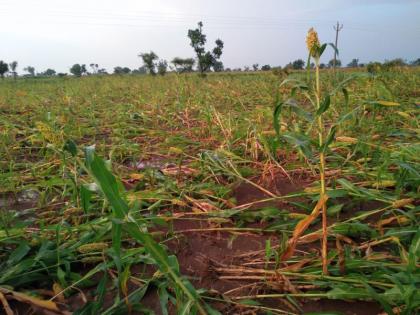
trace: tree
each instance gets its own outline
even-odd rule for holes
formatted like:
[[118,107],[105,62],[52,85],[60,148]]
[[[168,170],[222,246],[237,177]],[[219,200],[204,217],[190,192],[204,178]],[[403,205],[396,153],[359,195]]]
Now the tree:
[[319,66],[320,70],[321,69],[327,68],[326,67],[325,63],[321,63]]
[[389,60],[385,60],[385,62],[383,64],[384,67],[388,69],[390,69],[396,67],[403,67],[407,65],[406,61],[401,58],[394,58],[396,59]]
[[147,68],[144,66],[142,66],[137,69],[132,70],[132,74],[147,74]]
[[56,71],[52,69],[48,68],[50,69],[45,70],[42,74],[41,72],[41,75],[46,76],[52,76],[56,75]]
[[6,74],[9,70],[9,67],[7,63],[6,63],[1,60],[0,61],[0,77],[3,78],[4,78],[5,72]]
[[250,67],[248,66],[244,66],[244,71],[246,72],[250,70]]
[[302,59],[298,59],[294,61],[293,61],[291,65],[294,70],[302,70],[304,68],[305,64],[305,63]]
[[15,78],[17,77],[17,73],[16,71],[18,64],[18,62],[16,61],[12,61],[14,62],[9,63],[9,69],[10,69],[13,76]]
[[129,74],[131,71],[131,69],[127,67],[122,67],[118,66],[114,68],[114,74],[122,75],[123,74]]
[[420,66],[420,58],[417,59],[412,61],[411,64],[413,66]]
[[87,72],[85,63],[82,65],[78,64],[74,64],[70,69],[70,71],[74,76],[79,77],[80,77]]
[[97,74],[99,70],[99,65],[94,63],[91,63],[90,66],[92,70],[93,75],[94,74]]
[[258,71],[259,69],[259,65],[260,64],[256,63],[252,65],[253,71]]
[[[341,64],[341,60],[337,59],[335,62],[335,66],[337,67],[341,67],[342,63]],[[334,67],[334,59],[331,59],[328,63],[328,65],[330,68]]]
[[224,71],[224,66],[222,62],[220,61],[215,61],[213,65],[213,70],[216,72],[220,72]]
[[162,60],[159,61],[157,65],[158,74],[163,76],[164,75],[166,74],[168,65],[167,61],[162,59]]
[[24,68],[24,71],[28,72],[30,76],[35,76],[35,68],[31,66],[28,66]]
[[218,39],[215,42],[216,46],[214,47],[212,51],[206,51],[205,46],[207,40],[205,35],[202,30],[203,25],[202,21],[198,23],[198,28],[188,30],[188,36],[190,39],[190,44],[193,48],[196,54],[198,63],[198,69],[201,75],[204,75],[204,73],[211,70],[211,68],[219,70],[221,65],[218,60],[220,59],[223,50],[224,44],[222,40]]
[[193,68],[195,61],[193,58],[185,58],[185,59],[178,57],[176,57],[170,62],[174,65],[176,72],[180,73],[191,72],[193,71]]
[[359,59],[355,58],[346,66],[351,68],[355,68],[359,67]]
[[261,68],[261,70],[266,71],[267,71],[271,70],[271,66],[267,64],[265,66],[264,64]]
[[156,64],[158,57],[153,51],[148,52],[150,53],[144,53],[137,55],[142,58],[144,65],[149,73],[153,75],[157,74],[155,69],[157,65]]

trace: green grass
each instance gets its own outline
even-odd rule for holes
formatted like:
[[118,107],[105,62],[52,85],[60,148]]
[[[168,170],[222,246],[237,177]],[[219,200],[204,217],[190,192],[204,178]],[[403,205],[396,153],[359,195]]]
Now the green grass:
[[[265,193],[266,200],[289,200],[292,196],[281,196],[257,180],[269,171],[284,178],[284,171],[295,181],[302,173],[309,177],[313,189],[297,192],[300,198],[292,204],[302,219],[317,202],[318,177],[312,163],[302,152],[301,142],[278,139],[273,127],[273,112],[277,97],[286,100],[291,91],[289,86],[279,86],[284,78],[268,73],[211,74],[203,80],[196,75],[168,75],[164,77],[130,76],[3,80],[0,84],[0,291],[10,302],[21,293],[25,304],[32,305],[50,299],[61,307],[82,291],[93,295],[88,304],[80,305],[79,314],[124,314],[128,311],[147,312],[141,300],[149,292],[157,290],[162,308],[170,313],[189,314],[217,314],[215,301],[233,307],[239,305],[270,314],[299,314],[301,298],[355,300],[375,300],[388,312],[414,314],[419,307],[419,269],[420,243],[419,220],[420,148],[419,137],[420,71],[414,67],[373,76],[360,73],[347,85],[348,103],[341,92],[332,96],[329,110],[322,115],[327,128],[346,113],[351,113],[339,126],[336,137],[354,137],[354,142],[334,141],[327,152],[327,188],[330,219],[328,238],[330,242],[328,275],[323,275],[320,253],[296,254],[283,263],[278,260],[298,221],[296,217],[278,209],[261,208],[252,210],[236,206],[231,194],[236,184],[247,182]],[[219,274],[241,276],[251,273],[260,276],[261,284],[268,283],[275,268],[298,289],[294,292],[271,287],[260,294],[227,297],[192,285],[193,279],[181,273],[177,259],[166,244],[178,234],[160,232],[160,226],[171,226],[176,214],[194,212],[198,206],[207,207],[198,219],[219,224],[238,238],[253,232],[282,236],[284,244],[266,246],[258,272],[249,267],[231,266],[218,270]],[[299,106],[283,108],[279,129],[297,133],[307,129],[313,137],[309,120],[302,118],[302,110],[309,111],[312,105],[296,94]],[[339,71],[337,79],[327,71],[320,71],[323,91],[334,89],[337,81],[348,78],[353,72]],[[263,304],[267,296],[285,301],[276,309]],[[314,223],[302,238],[320,234],[319,226]],[[135,170],[135,163],[151,161],[158,166]],[[172,164],[190,172],[187,176],[169,172]],[[303,260],[308,261],[296,270],[281,269]],[[306,80],[306,73],[294,72],[288,78]],[[367,211],[359,212],[359,205],[373,204]],[[108,292],[112,292],[112,302],[102,304]],[[261,221],[268,222],[268,226],[248,226]],[[382,101],[395,102],[398,106],[384,106]],[[93,251],[79,250],[90,243]],[[151,268],[152,272],[137,272],[139,268]],[[348,217],[342,216],[343,210],[355,213]],[[405,205],[396,201],[411,198]],[[233,268],[243,268],[240,274],[235,273]]]

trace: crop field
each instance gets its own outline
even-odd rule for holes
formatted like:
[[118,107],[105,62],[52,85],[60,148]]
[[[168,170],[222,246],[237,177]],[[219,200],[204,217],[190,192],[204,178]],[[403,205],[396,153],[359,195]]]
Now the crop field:
[[419,199],[420,167],[419,117],[420,95],[420,68],[409,67],[373,74],[364,71],[328,70],[295,71],[289,74],[268,72],[212,73],[203,79],[196,74],[169,74],[165,76],[130,75],[5,79],[0,85],[0,310],[7,314],[208,314],[418,314],[420,307],[420,204]]

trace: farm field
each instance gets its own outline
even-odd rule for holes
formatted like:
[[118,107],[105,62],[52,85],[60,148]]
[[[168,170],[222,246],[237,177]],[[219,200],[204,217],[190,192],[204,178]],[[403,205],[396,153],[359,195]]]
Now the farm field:
[[[156,76],[139,75],[6,79],[0,83],[0,301],[7,295],[11,309],[21,314],[388,314],[416,314],[420,307],[420,231],[419,172],[420,149],[419,134],[420,68],[409,67],[376,74],[359,71],[320,71],[321,93],[329,96],[322,111],[314,109],[310,102],[315,78],[313,72],[299,71],[288,74],[267,72],[209,74],[205,79],[195,74]],[[322,117],[324,144],[319,146],[316,117]],[[325,176],[326,194],[320,194],[320,172]],[[318,214],[323,206],[326,211],[326,228]],[[327,256],[323,257],[322,237],[327,237]],[[318,163],[325,158],[323,172],[319,171]]]

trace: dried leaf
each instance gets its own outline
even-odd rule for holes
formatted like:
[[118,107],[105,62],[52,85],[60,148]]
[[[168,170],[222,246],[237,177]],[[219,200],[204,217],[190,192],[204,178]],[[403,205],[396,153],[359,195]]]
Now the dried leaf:
[[328,199],[328,195],[325,194],[321,197],[310,215],[298,222],[295,228],[293,233],[293,237],[289,240],[287,249],[283,254],[281,259],[284,261],[290,258],[294,253],[295,248],[299,238],[305,232],[312,222],[316,219],[319,214],[321,209]]

